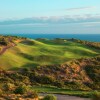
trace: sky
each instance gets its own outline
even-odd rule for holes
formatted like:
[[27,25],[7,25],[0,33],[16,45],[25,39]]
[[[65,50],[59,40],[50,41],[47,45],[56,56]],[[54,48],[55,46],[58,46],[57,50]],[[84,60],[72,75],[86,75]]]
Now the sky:
[[100,0],[0,0],[0,33],[54,33],[63,34],[61,33],[70,34],[100,34]]

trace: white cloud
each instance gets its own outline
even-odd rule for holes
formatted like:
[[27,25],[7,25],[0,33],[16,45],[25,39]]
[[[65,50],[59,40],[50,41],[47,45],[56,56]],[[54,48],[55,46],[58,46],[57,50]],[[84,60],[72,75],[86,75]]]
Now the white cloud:
[[90,22],[95,23],[100,22],[100,15],[94,15],[89,14],[85,15],[78,15],[68,16],[70,15],[66,16],[58,16],[44,17],[38,17],[26,18],[18,20],[19,19],[15,20],[8,20],[0,22],[0,26],[3,25],[27,25],[42,26],[46,26],[48,23],[48,25],[53,24],[65,24],[69,23],[67,24],[72,23],[85,23]]
[[72,11],[85,10],[92,10],[96,8],[95,6],[90,6],[86,7],[82,7],[72,8],[64,9],[67,11]]

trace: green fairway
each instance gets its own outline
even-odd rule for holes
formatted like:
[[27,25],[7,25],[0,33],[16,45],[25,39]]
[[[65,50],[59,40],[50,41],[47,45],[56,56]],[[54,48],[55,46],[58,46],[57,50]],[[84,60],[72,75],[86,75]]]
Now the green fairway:
[[60,44],[50,40],[44,41],[31,40],[27,40],[17,44],[18,45],[9,49],[2,55],[0,55],[0,62],[1,62],[0,64],[1,68],[9,70],[7,69],[14,69],[24,67],[33,67],[39,65],[45,65],[56,64],[60,64],[73,59],[84,58],[90,57],[94,57],[99,54],[100,54],[100,51],[98,49],[94,49],[94,48],[83,45],[78,43],[68,41],[64,41],[66,42]]
[[91,97],[93,93],[93,91],[82,91],[70,90],[57,88],[53,87],[41,86],[33,86],[32,90],[35,91],[39,92],[40,93],[51,93],[56,94],[69,95],[77,96],[82,97]]

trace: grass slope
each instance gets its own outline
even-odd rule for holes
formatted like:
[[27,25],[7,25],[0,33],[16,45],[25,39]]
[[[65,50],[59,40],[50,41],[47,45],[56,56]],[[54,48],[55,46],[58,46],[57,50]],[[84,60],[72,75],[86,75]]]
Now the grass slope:
[[46,65],[55,64],[59,64],[63,63],[72,59],[75,59],[89,57],[93,57],[99,54],[100,54],[100,51],[98,49],[94,49],[94,48],[83,45],[78,43],[68,41],[64,41],[66,42],[59,44],[61,43],[56,43],[55,41],[47,40],[37,41],[39,40],[27,40],[17,44],[18,45],[9,49],[2,55],[0,55],[0,66],[2,69],[6,69],[6,70],[10,69],[14,69],[24,67],[31,67],[39,65]]

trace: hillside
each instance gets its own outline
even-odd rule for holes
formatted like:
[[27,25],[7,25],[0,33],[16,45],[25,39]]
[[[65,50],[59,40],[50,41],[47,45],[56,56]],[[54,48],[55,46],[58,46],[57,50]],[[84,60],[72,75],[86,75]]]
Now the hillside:
[[52,40],[39,38],[39,39],[34,40],[26,38],[11,36],[0,36],[0,97],[2,98],[11,100],[11,99],[15,100],[15,98],[22,98],[26,100],[30,98],[33,100],[32,98],[38,98],[38,96],[37,92],[56,93],[86,97],[92,97],[93,93],[94,89],[95,90],[99,93],[100,87],[100,43],[95,42],[83,41],[75,39],[61,39],[57,38]]
[[[12,37],[6,36],[7,37],[2,37],[0,38],[4,38],[6,42],[6,43],[5,47],[4,44],[0,46],[1,48],[6,47],[7,47],[7,49],[4,53],[0,55],[0,65],[1,69],[5,69],[7,70],[19,68],[34,67],[38,66],[39,65],[48,65],[57,64],[61,64],[67,61],[69,61],[73,59],[86,58],[94,57],[100,54],[100,50],[97,48],[92,47],[79,43],[78,43],[74,41],[70,41],[66,39],[67,40],[61,39],[55,39],[51,40],[47,39],[38,39],[34,40],[23,38],[16,37]],[[2,49],[1,50],[2,52]]]
[[100,56],[96,57],[84,59],[73,60],[60,65],[53,65],[39,66],[31,68],[22,68],[16,71],[8,71],[0,70],[0,80],[1,84],[8,83],[16,85],[25,84],[27,86],[31,85],[32,86],[39,86],[41,87],[46,86],[59,89],[60,88],[70,90],[90,91],[93,90],[100,90]]

